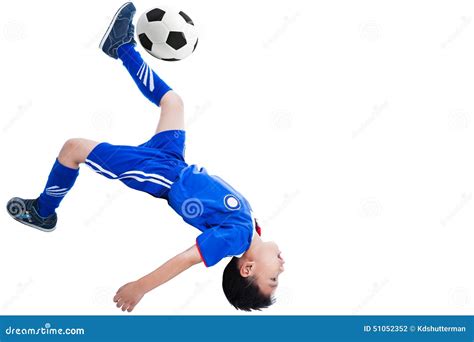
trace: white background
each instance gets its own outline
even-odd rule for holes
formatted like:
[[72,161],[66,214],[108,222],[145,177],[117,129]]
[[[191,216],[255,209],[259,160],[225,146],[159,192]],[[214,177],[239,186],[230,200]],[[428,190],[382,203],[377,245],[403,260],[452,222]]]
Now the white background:
[[[173,5],[190,14],[201,32],[197,51],[186,60],[174,63],[161,62],[144,53],[145,60],[185,99],[188,131],[187,162],[199,164],[228,181],[249,199],[262,226],[264,238],[278,241],[286,261],[286,272],[281,275],[277,303],[263,314],[472,314],[474,305],[474,276],[472,270],[474,217],[472,196],[474,189],[474,40],[473,5],[471,1],[187,1],[152,1],[136,1],[138,15],[154,5]],[[1,202],[6,203],[11,196],[34,198],[41,192],[55,158],[66,138],[82,137],[119,144],[140,144],[152,136],[160,112],[141,95],[120,62],[108,58],[96,47],[121,1],[7,1],[0,12],[0,94]],[[59,209],[59,228],[50,235],[16,223],[4,212],[0,217],[0,314],[122,314],[111,301],[118,287],[145,274],[193,243],[198,231],[186,224],[164,202],[104,178],[82,165],[78,181]],[[132,314],[235,314],[221,291],[222,263],[207,270],[202,264],[146,295]]]

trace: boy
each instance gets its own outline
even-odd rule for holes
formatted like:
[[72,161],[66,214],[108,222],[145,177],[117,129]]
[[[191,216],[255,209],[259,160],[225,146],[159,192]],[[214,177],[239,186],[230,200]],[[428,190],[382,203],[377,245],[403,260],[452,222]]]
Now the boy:
[[228,300],[235,308],[248,311],[267,307],[274,302],[273,294],[278,284],[278,276],[283,270],[284,261],[276,244],[272,242],[263,242],[260,237],[260,228],[253,216],[250,205],[244,197],[219,177],[208,174],[205,168],[189,165],[184,160],[185,141],[183,101],[143,60],[135,48],[133,19],[136,9],[129,1],[118,10],[100,44],[102,51],[114,59],[120,59],[140,90],[148,99],[161,108],[160,119],[154,136],[148,141],[138,146],[112,145],[108,143],[76,138],[67,140],[58,155],[43,191],[37,199],[12,198],[7,205],[8,212],[16,221],[49,233],[55,229],[57,220],[56,210],[64,197],[72,187],[78,175],[80,163],[85,163],[98,173],[110,179],[119,179],[129,187],[163,199],[188,223],[201,231],[193,246],[169,260],[154,271],[143,277],[120,287],[113,299],[117,307],[131,312],[145,294],[168,281],[190,267],[202,261],[206,267],[211,267],[225,257],[233,256],[223,273],[223,290]]

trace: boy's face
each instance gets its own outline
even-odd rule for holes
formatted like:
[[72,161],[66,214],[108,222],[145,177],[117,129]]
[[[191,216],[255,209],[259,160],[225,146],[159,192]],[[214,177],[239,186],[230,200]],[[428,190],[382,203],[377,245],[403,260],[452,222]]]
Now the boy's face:
[[283,264],[285,263],[284,259],[281,256],[281,252],[275,242],[262,242],[261,248],[259,248],[257,257],[255,259],[254,278],[261,292],[265,295],[272,295],[278,286],[278,277],[284,270]]

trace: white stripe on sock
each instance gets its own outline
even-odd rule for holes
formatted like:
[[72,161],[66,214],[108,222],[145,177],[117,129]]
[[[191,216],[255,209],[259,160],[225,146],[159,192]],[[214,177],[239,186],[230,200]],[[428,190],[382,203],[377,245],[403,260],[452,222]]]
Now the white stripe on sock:
[[143,62],[136,75],[137,77],[145,64],[145,62]]
[[142,63],[144,64],[142,69],[141,70],[139,77],[140,81],[141,80],[146,67],[146,63]]
[[[64,192],[64,190],[68,190],[68,188],[57,189],[53,189],[53,187],[49,187],[51,188],[47,188],[46,191],[49,192]],[[56,185],[55,187],[57,187]]]
[[145,75],[143,79],[143,83],[145,87],[147,86],[147,82],[149,69],[149,66],[146,66]]
[[52,193],[46,192],[47,195],[53,197],[64,197],[68,192],[67,190],[66,192],[60,193]]
[[153,72],[150,68],[150,78],[149,82],[150,90],[152,93],[154,89],[154,81]]

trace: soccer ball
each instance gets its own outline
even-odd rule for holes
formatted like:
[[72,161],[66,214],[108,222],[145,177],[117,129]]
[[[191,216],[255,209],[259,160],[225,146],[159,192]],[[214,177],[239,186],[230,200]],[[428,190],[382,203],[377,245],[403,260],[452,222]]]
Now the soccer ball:
[[168,61],[176,61],[181,60],[189,56],[196,48],[198,41],[197,31],[191,18],[183,12],[171,9],[154,8],[145,12],[139,17],[136,30],[139,41],[146,51],[157,58]]

